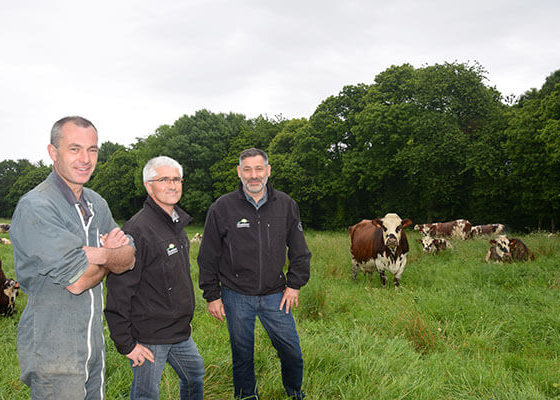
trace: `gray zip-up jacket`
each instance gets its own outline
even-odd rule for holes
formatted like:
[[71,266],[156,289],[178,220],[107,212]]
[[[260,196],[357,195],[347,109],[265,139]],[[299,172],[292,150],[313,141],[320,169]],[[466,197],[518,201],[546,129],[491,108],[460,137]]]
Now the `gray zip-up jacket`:
[[18,203],[11,222],[10,236],[14,246],[14,264],[19,284],[28,297],[27,304],[20,319],[18,331],[18,354],[22,381],[28,385],[34,376],[48,376],[52,374],[67,374],[82,375],[85,382],[90,381],[99,382],[99,397],[103,398],[104,353],[103,322],[103,287],[102,283],[75,296],[64,287],[76,282],[88,267],[88,261],[82,246],[100,247],[99,237],[117,227],[106,202],[99,194],[87,188],[83,188],[82,203],[87,205],[85,223],[77,203],[73,205],[61,178],[53,171],[46,180],[22,197]]

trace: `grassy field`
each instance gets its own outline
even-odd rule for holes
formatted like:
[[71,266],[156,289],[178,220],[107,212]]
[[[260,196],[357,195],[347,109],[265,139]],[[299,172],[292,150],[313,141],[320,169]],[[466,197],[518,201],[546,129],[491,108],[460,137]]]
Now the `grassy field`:
[[[456,248],[437,255],[422,253],[417,234],[408,231],[411,248],[408,265],[402,277],[400,289],[382,288],[377,274],[371,279],[359,274],[357,282],[352,281],[348,236],[342,232],[307,232],[306,236],[313,255],[311,281],[301,291],[300,304],[295,313],[305,360],[304,387],[309,399],[392,399],[560,399],[560,236],[541,233],[520,236],[537,257],[532,262],[501,265],[484,263],[484,257],[489,246],[487,238],[453,242]],[[198,289],[193,335],[206,364],[205,399],[232,399],[230,352],[226,325],[210,317]],[[19,373],[15,344],[18,320],[27,298],[22,294],[18,299],[15,317],[0,319],[0,400],[29,398],[29,391],[18,379]],[[284,399],[278,361],[263,329],[258,324],[255,359],[260,392],[263,399]],[[108,399],[127,399],[132,375],[125,357],[118,355],[106,331],[107,354],[106,391]],[[167,367],[162,380],[160,399],[178,399],[178,382],[173,370]],[[8,277],[14,276],[11,246],[0,246],[0,254]],[[195,261],[199,246],[194,243],[191,254],[193,278],[197,283],[198,271]],[[189,226],[189,236],[202,228]]]

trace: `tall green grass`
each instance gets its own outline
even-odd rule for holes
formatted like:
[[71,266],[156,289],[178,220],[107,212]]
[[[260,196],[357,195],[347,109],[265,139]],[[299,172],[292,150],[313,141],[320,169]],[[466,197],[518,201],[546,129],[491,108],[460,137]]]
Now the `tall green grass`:
[[[483,260],[489,246],[487,238],[453,242],[455,248],[439,254],[423,254],[415,232],[408,232],[411,248],[408,265],[402,277],[400,289],[381,287],[378,275],[367,277],[359,274],[356,283],[352,279],[348,236],[342,232],[307,232],[306,236],[313,255],[311,281],[301,290],[299,307],[295,311],[305,362],[304,387],[309,399],[427,399],[560,399],[560,236],[542,233],[520,236],[537,257],[532,263],[488,264]],[[197,301],[193,336],[206,363],[205,398],[219,400],[232,399],[230,350],[226,325],[209,316],[200,291],[196,290]],[[0,319],[0,400],[29,398],[29,391],[19,380],[15,341],[18,320],[26,300],[25,293],[19,297],[15,317]],[[279,362],[264,330],[257,323],[255,364],[262,399],[284,399]],[[107,399],[127,399],[132,375],[125,357],[117,353],[106,331],[107,353]],[[166,367],[161,386],[161,399],[178,399],[178,381],[173,369]],[[6,274],[13,275],[11,246],[2,246],[0,252]],[[191,250],[193,279],[197,282],[198,270],[196,263],[198,244],[193,244]],[[202,228],[189,226],[189,237]]]

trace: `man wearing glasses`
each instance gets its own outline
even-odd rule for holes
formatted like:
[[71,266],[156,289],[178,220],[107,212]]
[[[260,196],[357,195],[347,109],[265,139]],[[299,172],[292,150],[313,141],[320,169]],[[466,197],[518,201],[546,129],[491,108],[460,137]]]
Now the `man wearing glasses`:
[[190,274],[189,251],[189,241],[183,228],[193,219],[177,205],[182,195],[182,166],[170,157],[161,156],[151,159],[143,169],[143,179],[148,196],[142,209],[123,225],[123,230],[134,238],[137,250],[135,269],[120,275],[110,274],[107,278],[107,304],[105,312],[112,338],[118,351],[127,357],[133,370],[133,380],[130,391],[130,399],[159,399],[159,387],[163,370],[167,361],[176,372],[180,380],[180,396],[182,400],[203,399],[204,363],[192,338],[191,325],[195,304],[193,286]]

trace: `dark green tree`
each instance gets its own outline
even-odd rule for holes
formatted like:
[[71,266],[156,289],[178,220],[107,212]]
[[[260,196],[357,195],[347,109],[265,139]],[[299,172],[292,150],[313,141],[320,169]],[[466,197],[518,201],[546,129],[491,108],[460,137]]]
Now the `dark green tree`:
[[7,218],[11,218],[17,202],[17,198],[15,201],[8,201],[8,194],[20,176],[27,173],[27,171],[32,170],[34,167],[32,163],[25,159],[15,161],[11,160],[5,160],[0,162],[0,216]]
[[95,176],[90,181],[87,186],[99,193],[108,203],[114,218],[118,220],[126,220],[136,213],[142,206],[146,193],[138,176],[141,172],[141,166],[138,165],[136,152],[133,150],[128,150],[123,147],[116,150],[110,158],[104,163],[97,165]]
[[12,204],[14,207],[22,196],[40,183],[45,180],[52,170],[52,166],[46,166],[40,161],[37,165],[33,165],[29,168],[25,168],[10,188],[6,196],[6,200],[8,204]]

